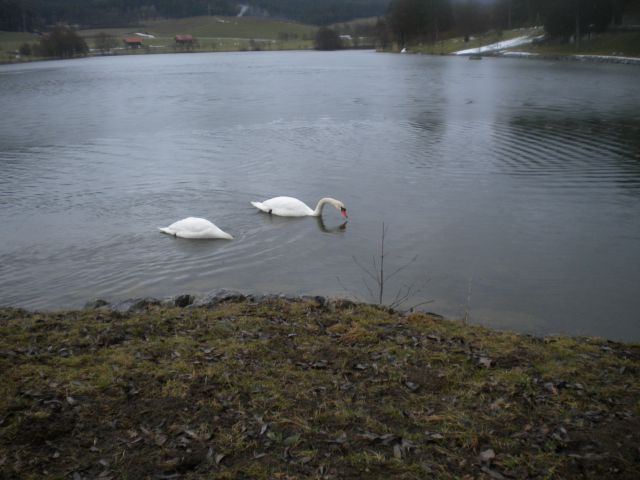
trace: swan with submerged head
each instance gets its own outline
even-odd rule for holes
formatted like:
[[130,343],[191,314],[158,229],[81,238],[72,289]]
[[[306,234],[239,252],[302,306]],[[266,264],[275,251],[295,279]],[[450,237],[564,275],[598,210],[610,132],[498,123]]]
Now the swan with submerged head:
[[225,239],[230,240],[234,238],[231,235],[225,232],[211,222],[203,218],[189,217],[173,223],[167,227],[159,228],[161,232],[178,237],[189,239]]
[[293,217],[312,216],[317,217],[321,216],[324,206],[328,204],[333,206],[338,210],[344,218],[347,218],[347,209],[341,201],[328,197],[322,198],[318,203],[314,211],[303,202],[293,197],[279,196],[260,202],[250,202],[253,206],[262,211],[273,215],[289,217]]

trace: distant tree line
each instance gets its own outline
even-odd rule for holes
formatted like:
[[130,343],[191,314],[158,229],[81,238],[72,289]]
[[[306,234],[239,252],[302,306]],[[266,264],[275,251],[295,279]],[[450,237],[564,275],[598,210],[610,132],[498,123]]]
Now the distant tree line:
[[238,11],[238,5],[246,3],[255,7],[253,11],[263,11],[273,17],[290,19],[314,25],[324,25],[360,17],[384,15],[390,0],[249,0],[245,1],[237,0],[0,0],[0,30],[17,31],[34,31],[56,23],[76,24],[88,27],[113,27],[134,25],[142,21],[159,18],[176,18],[209,15],[235,15]]
[[389,34],[400,46],[411,42],[437,40],[443,31],[451,31],[466,38],[475,33],[479,33],[492,29],[500,30],[542,24],[549,35],[566,39],[573,36],[579,41],[580,36],[592,32],[601,32],[612,24],[620,23],[624,12],[633,8],[638,0],[496,0],[492,2],[481,2],[470,0],[391,0],[384,20]]
[[88,27],[114,27],[134,25],[145,20],[161,18],[176,18],[207,15],[234,15],[237,11],[237,2],[230,0],[0,0],[0,30],[19,31],[33,31],[51,25],[61,23],[82,25]]

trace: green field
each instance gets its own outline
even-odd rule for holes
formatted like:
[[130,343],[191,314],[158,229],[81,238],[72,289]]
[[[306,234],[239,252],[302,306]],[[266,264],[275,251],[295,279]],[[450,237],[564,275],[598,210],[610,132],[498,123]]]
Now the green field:
[[146,22],[138,27],[127,28],[83,30],[79,32],[86,40],[89,46],[93,49],[95,35],[102,31],[119,39],[138,33],[152,35],[156,38],[143,38],[143,44],[148,50],[159,51],[174,51],[174,36],[180,34],[189,34],[195,37],[197,41],[196,51],[276,50],[285,49],[305,49],[312,48],[316,27],[293,22],[254,17],[230,17],[215,16],[211,17],[194,17],[181,19],[159,20]]
[[37,43],[39,39],[36,35],[29,33],[0,31],[0,63],[9,60],[14,60],[17,52],[21,45],[26,42],[32,44]]
[[[213,16],[149,21],[135,27],[79,30],[78,32],[86,41],[93,54],[100,54],[96,50],[96,34],[103,32],[115,38],[115,44],[110,53],[123,54],[168,53],[177,51],[174,39],[177,34],[191,34],[197,42],[190,50],[202,52],[211,51],[280,50],[313,49],[313,39],[318,27],[292,22],[255,17],[231,17]],[[16,54],[22,44],[27,43],[33,46],[39,42],[39,36],[29,33],[0,31],[0,63],[9,63],[19,61],[41,59],[36,57],[18,58]],[[124,37],[135,36],[136,32],[154,36],[143,38],[143,49],[126,49],[122,42]]]

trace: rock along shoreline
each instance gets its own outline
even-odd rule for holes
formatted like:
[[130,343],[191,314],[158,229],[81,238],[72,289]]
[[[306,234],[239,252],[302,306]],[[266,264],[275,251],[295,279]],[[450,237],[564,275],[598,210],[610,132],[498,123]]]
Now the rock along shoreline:
[[[100,298],[87,302],[82,309],[99,309],[128,314],[139,312],[155,306],[170,308],[174,307],[191,309],[196,308],[211,308],[226,302],[247,302],[253,304],[257,304],[280,301],[291,303],[316,302],[320,307],[339,308],[339,309],[353,307],[357,305],[368,305],[381,308],[392,312],[400,310],[360,302],[344,298],[333,298],[317,295],[260,294],[246,293],[240,291],[228,289],[217,289],[205,294],[181,294],[162,299],[154,297],[140,297],[111,302]],[[437,317],[444,318],[435,314],[429,313]]]

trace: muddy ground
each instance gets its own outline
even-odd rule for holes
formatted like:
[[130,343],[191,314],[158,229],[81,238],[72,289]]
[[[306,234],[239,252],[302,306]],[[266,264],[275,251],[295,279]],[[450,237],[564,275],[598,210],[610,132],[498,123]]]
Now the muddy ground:
[[366,478],[422,479],[427,478],[494,479],[640,478],[640,346],[590,338],[534,337],[469,326],[426,313],[402,314],[371,306],[313,300],[231,298],[211,305],[178,307],[143,302],[123,311],[99,304],[81,311],[45,313],[0,309],[0,477],[7,479],[51,478],[70,479],[335,479]]

